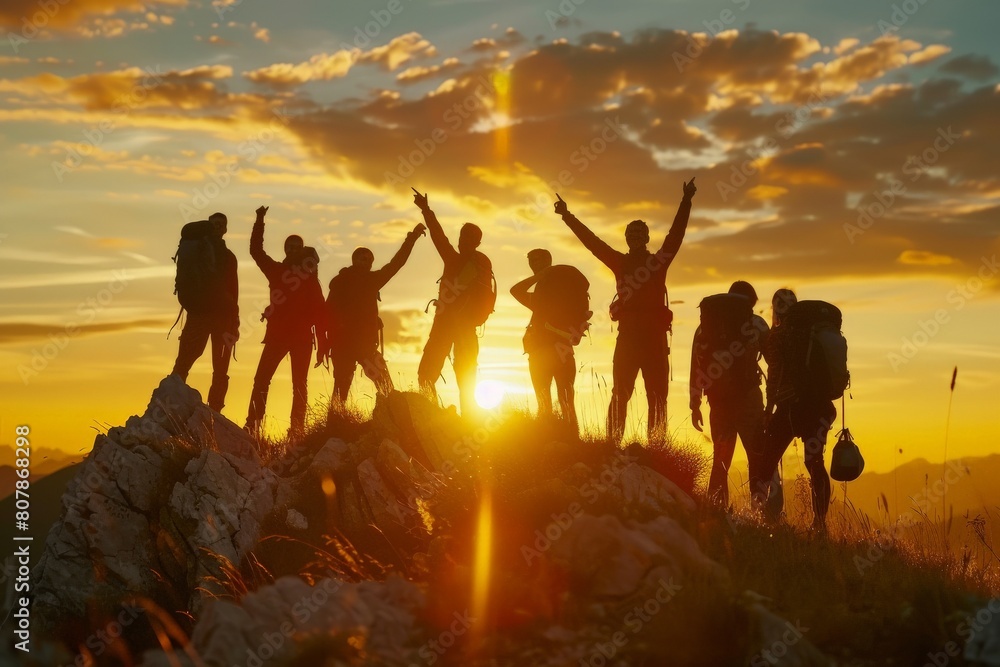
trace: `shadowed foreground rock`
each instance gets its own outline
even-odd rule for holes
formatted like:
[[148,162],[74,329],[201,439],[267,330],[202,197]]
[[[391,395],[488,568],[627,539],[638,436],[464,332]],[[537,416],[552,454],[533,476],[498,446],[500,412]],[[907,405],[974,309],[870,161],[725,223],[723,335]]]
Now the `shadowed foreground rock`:
[[[581,443],[554,442],[543,465],[522,442],[506,441],[502,425],[470,425],[415,394],[397,393],[380,402],[364,435],[350,443],[322,433],[275,459],[264,462],[253,439],[201,403],[199,394],[171,375],[156,388],[145,414],[100,436],[63,498],[64,514],[51,530],[36,574],[34,617],[72,653],[107,619],[133,601],[141,601],[150,616],[135,625],[145,627],[112,646],[146,667],[173,665],[315,665],[331,658],[342,664],[574,665],[579,664],[742,664],[781,655],[784,664],[805,667],[829,664],[801,632],[789,641],[794,626],[773,615],[755,597],[733,589],[726,569],[705,556],[690,531],[696,524],[694,501],[671,481],[613,449],[583,452]],[[329,571],[302,578],[299,567],[276,568],[243,590],[230,577],[256,563],[272,534],[289,535],[298,544],[336,534],[327,551]],[[481,539],[480,501],[485,483],[494,487],[491,551],[486,562],[475,554]],[[490,599],[477,618],[477,568],[489,561]],[[173,649],[159,650],[149,629],[171,636]]]

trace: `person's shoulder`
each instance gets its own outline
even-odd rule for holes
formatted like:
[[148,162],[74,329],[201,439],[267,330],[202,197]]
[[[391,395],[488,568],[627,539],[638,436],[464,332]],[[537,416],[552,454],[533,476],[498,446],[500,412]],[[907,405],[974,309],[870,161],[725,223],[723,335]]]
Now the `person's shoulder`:
[[765,332],[769,331],[769,326],[764,318],[759,315],[755,313],[752,316],[752,320],[754,328]]

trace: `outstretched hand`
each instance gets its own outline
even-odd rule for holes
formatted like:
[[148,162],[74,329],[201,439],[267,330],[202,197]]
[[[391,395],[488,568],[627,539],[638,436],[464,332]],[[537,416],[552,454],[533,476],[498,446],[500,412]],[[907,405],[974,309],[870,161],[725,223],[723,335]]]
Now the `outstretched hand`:
[[557,192],[557,200],[554,205],[555,213],[559,215],[565,215],[568,211],[568,207],[565,201],[561,197]]
[[697,188],[694,183],[696,177],[692,177],[690,181],[684,183],[683,190],[684,198],[689,199],[693,197],[697,190]]
[[269,209],[269,207],[264,206],[260,206],[256,211],[256,215],[258,220],[263,220],[266,214]]
[[422,236],[426,234],[426,226],[422,223],[418,223],[409,234],[417,237]]
[[411,187],[415,194],[414,197],[414,203],[422,210],[429,208],[427,194],[422,194],[414,188]]

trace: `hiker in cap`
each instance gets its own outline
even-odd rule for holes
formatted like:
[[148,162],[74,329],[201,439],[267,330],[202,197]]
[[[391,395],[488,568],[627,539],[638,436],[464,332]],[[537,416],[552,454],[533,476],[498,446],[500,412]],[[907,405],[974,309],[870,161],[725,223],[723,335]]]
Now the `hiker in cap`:
[[650,442],[663,442],[666,438],[666,412],[669,370],[667,334],[672,330],[672,318],[665,281],[667,271],[680,247],[686,231],[693,197],[697,190],[693,179],[683,184],[683,197],[669,231],[659,249],[651,254],[647,248],[650,238],[648,225],[643,220],[634,220],[627,225],[624,235],[629,252],[623,253],[612,248],[570,213],[566,203],[559,196],[555,204],[555,211],[589,251],[612,271],[616,280],[616,295],[610,307],[610,318],[618,323],[618,332],[613,361],[613,385],[607,420],[607,436],[613,442],[620,442],[623,435],[628,402],[633,393],[637,376],[642,372],[648,404],[648,437]]
[[701,303],[701,322],[693,339],[690,384],[690,405],[693,428],[702,432],[704,422],[701,410],[701,398],[705,396],[710,407],[709,422],[713,446],[713,463],[708,490],[710,498],[725,507],[729,504],[728,472],[734,455],[737,436],[741,441],[749,459],[757,453],[763,424],[764,408],[759,362],[762,346],[768,334],[768,324],[752,311],[758,300],[754,289],[747,281],[735,281],[726,294],[707,297]]
[[552,415],[551,387],[554,380],[562,417],[576,430],[577,422],[574,400],[574,388],[576,367],[573,347],[578,344],[589,326],[589,282],[577,268],[566,265],[552,265],[552,254],[546,249],[534,249],[527,254],[528,263],[533,275],[512,286],[509,293],[532,312],[523,340],[523,348],[528,357],[529,372],[538,404],[539,415]]
[[476,328],[486,322],[495,305],[496,294],[491,263],[487,256],[477,250],[482,240],[482,229],[471,223],[465,223],[460,230],[457,251],[448,239],[435,214],[429,206],[427,196],[414,190],[414,203],[421,211],[432,241],[444,264],[437,298],[433,300],[435,311],[432,327],[418,367],[418,380],[421,390],[434,400],[437,399],[436,384],[449,354],[453,351],[453,366],[458,387],[462,415],[469,416],[476,412],[475,394],[479,345]]
[[394,388],[380,345],[383,325],[379,315],[380,290],[396,275],[407,261],[418,238],[425,233],[424,224],[418,224],[407,235],[400,248],[388,263],[376,270],[372,269],[375,257],[370,249],[361,246],[352,253],[352,265],[343,268],[331,279],[326,303],[329,317],[328,355],[332,362],[335,385],[334,394],[342,402],[346,402],[358,363],[375,385],[377,393],[385,396]]
[[267,278],[270,292],[270,304],[260,318],[267,320],[263,349],[254,379],[245,430],[258,435],[265,412],[270,382],[279,364],[288,355],[291,365],[293,393],[289,434],[294,438],[303,435],[308,402],[307,391],[307,380],[312,350],[317,349],[317,362],[324,359],[329,348],[327,341],[327,316],[322,290],[317,275],[319,259],[314,248],[304,246],[303,239],[297,235],[289,235],[284,242],[285,258],[279,262],[268,255],[263,248],[265,220],[268,207],[261,206],[257,211],[250,239],[250,255]]
[[208,406],[217,412],[222,412],[229,383],[228,370],[240,332],[237,261],[233,252],[227,248],[223,237],[227,230],[227,216],[217,211],[206,221],[193,222],[185,225],[175,259],[177,266],[175,289],[182,308],[188,314],[179,339],[178,352],[172,372],[186,382],[190,369],[203,352],[211,338],[212,380],[207,399]]
[[[823,532],[831,495],[831,485],[824,461],[826,440],[837,414],[833,399],[837,394],[842,395],[848,381],[838,376],[846,373],[846,343],[840,333],[840,312],[835,307],[820,301],[799,302],[792,290],[780,289],[774,295],[772,302],[774,324],[763,350],[768,367],[765,425],[761,443],[761,455],[750,459],[749,481],[753,499],[758,505],[767,500],[770,480],[790,442],[797,437],[803,441],[805,465],[809,474],[814,515],[813,528]],[[830,363],[827,378],[816,371],[816,363],[821,357]],[[843,355],[843,364],[836,361],[837,355]]]

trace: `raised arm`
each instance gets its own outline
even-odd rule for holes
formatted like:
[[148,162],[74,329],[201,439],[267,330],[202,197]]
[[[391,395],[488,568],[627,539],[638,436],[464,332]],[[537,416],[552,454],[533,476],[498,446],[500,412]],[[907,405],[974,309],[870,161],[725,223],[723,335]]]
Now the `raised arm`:
[[422,224],[417,224],[407,235],[402,245],[390,261],[375,272],[376,276],[375,280],[378,289],[381,289],[403,266],[408,259],[417,240],[421,236],[425,234],[425,226]]
[[528,289],[538,281],[538,275],[533,275],[521,281],[520,281],[510,288],[510,294],[520,303],[529,309],[533,310],[532,303],[532,294]]
[[250,239],[250,254],[257,265],[265,275],[270,277],[275,271],[280,270],[280,263],[269,256],[265,251],[263,246],[264,232],[264,219],[269,207],[261,206],[256,211],[256,219],[252,231]]
[[679,249],[685,235],[691,208],[691,201],[697,189],[694,183],[694,177],[683,185],[683,196],[672,224],[658,254],[672,259]]
[[434,213],[430,208],[428,203],[426,194],[422,195],[414,189],[415,194],[414,198],[414,202],[422,212],[424,219],[432,241],[440,256],[446,261],[450,260],[458,256],[458,251],[452,246]]
[[555,202],[555,212],[560,215],[565,223],[589,251],[598,259],[616,273],[620,265],[622,255],[601,239],[574,216],[568,209],[567,205],[557,193],[557,202]]

